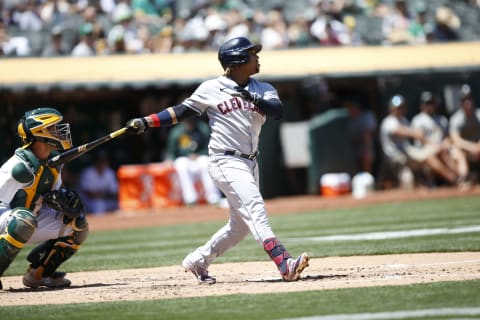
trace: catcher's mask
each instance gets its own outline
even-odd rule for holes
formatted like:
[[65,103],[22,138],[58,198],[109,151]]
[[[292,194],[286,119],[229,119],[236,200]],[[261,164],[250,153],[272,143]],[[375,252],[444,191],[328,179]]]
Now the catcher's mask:
[[60,150],[65,150],[71,148],[72,146],[70,127],[68,123],[59,124],[63,120],[63,116],[57,109],[46,107],[42,107],[26,112],[19,122],[18,121],[17,131],[25,147],[29,146],[33,141],[40,141],[48,144]]
[[254,44],[248,39],[244,37],[238,37],[229,40],[222,45],[219,49],[218,54],[218,58],[224,70],[234,65],[239,65],[248,62],[250,55],[248,51],[253,48],[257,54],[262,49],[262,45],[258,44]]

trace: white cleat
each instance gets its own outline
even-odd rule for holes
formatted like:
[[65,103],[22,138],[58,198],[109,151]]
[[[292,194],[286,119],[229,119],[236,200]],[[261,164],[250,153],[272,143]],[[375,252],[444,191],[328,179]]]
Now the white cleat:
[[43,277],[37,278],[35,275],[35,269],[31,269],[26,272],[23,278],[23,284],[28,287],[33,288],[43,287],[54,288],[62,288],[71,286],[71,281],[65,278],[66,274],[65,272],[55,272],[51,276],[47,277]]
[[305,268],[309,266],[308,261],[309,263],[309,258],[308,253],[304,252],[299,256],[295,259],[292,258],[288,259],[287,263],[288,267],[288,272],[287,274],[283,276],[283,280],[288,281],[297,281],[300,277],[301,274]]
[[208,273],[207,269],[188,259],[190,257],[188,256],[182,261],[182,266],[185,270],[185,272],[189,271],[194,274],[199,284],[207,284],[211,285],[216,283],[216,278],[213,277],[208,275]]

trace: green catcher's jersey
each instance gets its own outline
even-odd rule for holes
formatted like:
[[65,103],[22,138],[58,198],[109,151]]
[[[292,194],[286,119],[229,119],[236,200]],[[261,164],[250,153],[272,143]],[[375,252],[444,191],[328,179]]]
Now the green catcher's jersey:
[[35,213],[38,211],[41,205],[41,196],[47,192],[59,188],[61,184],[60,168],[51,168],[41,161],[28,149],[21,148],[16,150],[13,156],[0,167],[0,209],[24,207]]

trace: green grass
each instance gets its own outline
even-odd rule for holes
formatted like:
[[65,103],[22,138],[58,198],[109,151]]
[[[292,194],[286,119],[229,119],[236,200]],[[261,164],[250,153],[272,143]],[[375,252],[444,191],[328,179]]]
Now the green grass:
[[478,292],[480,281],[466,281],[464,282],[450,282],[401,286],[393,286],[304,292],[282,293],[263,295],[239,295],[212,297],[188,298],[169,300],[147,301],[111,302],[91,304],[36,306],[23,306],[7,307],[0,309],[0,315],[4,318],[9,320],[20,319],[24,320],[33,319],[51,320],[56,319],[113,319],[117,320],[128,319],[226,319],[276,319],[334,314],[416,310],[427,309],[456,308],[471,308],[480,306],[480,296]]
[[[66,317],[77,319],[246,319],[271,319],[344,313],[355,313],[454,307],[480,307],[480,281],[422,284],[409,286],[344,289],[303,293],[282,293],[266,295],[242,295],[149,301],[40,306],[0,307],[0,319],[57,319]],[[287,216],[274,216],[270,218],[273,230],[293,255],[306,250],[314,257],[373,254],[455,251],[480,251],[480,232],[365,241],[345,241],[325,242],[313,241],[310,237],[435,228],[453,228],[471,226],[480,226],[480,198],[473,197],[464,198],[394,203],[352,209],[311,211]],[[205,242],[225,221],[218,222],[103,232],[93,232],[78,254],[62,266],[62,270],[70,272],[94,270],[178,265],[187,253]],[[215,262],[215,263],[256,260],[267,260],[266,254],[250,236]],[[31,245],[22,250],[5,275],[23,274],[27,266],[26,257]]]
[[[339,241],[335,242],[295,241],[298,237],[315,237],[344,234],[352,234],[385,231],[394,231],[429,228],[452,228],[465,226],[480,225],[480,199],[476,197],[395,203],[351,209],[333,210],[322,210],[286,216],[272,216],[270,220],[274,231],[293,255],[306,250],[314,257],[418,252],[465,251],[480,251],[480,232],[369,241]],[[187,253],[205,242],[224,222],[207,223],[101,232],[92,232],[77,255],[65,263],[62,269],[69,272],[108,269],[149,267],[179,264]],[[247,239],[218,259],[217,262],[265,260],[267,256],[252,238]],[[26,256],[32,246],[26,246],[4,275],[14,275],[23,273],[27,267]]]

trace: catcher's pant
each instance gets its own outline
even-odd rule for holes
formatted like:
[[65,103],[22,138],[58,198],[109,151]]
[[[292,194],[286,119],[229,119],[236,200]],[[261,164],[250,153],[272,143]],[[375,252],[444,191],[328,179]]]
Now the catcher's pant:
[[221,154],[212,154],[209,158],[209,171],[212,178],[216,185],[225,195],[228,200],[230,208],[230,215],[229,220],[226,225],[216,232],[209,241],[192,253],[194,259],[207,267],[217,257],[236,245],[247,236],[249,231],[256,241],[263,247],[263,242],[267,239],[275,237],[269,223],[264,201],[259,189],[258,180],[258,166],[255,160],[250,160],[233,156],[229,156]]
[[[27,243],[32,244],[39,243],[51,239],[55,239],[69,234],[73,231],[70,225],[65,225],[63,222],[63,215],[58,213],[54,210],[47,207],[43,207],[38,213],[36,218],[38,226],[31,237]],[[10,209],[0,213],[0,232],[4,230],[7,226],[10,221],[10,218],[12,210]]]

